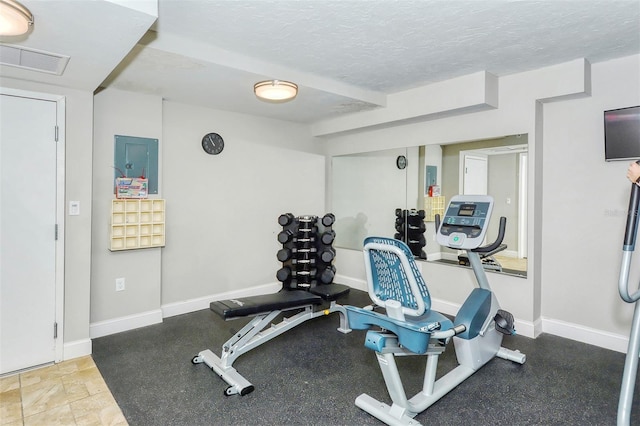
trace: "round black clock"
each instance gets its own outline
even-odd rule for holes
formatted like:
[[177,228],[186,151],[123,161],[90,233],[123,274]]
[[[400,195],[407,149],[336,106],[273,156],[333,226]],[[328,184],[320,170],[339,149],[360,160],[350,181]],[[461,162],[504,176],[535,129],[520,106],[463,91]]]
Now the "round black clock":
[[405,156],[401,155],[397,157],[396,162],[398,169],[405,169],[407,165],[407,159]]
[[202,147],[206,153],[213,155],[219,154],[223,151],[224,147],[224,140],[219,134],[215,133],[207,133],[202,139]]

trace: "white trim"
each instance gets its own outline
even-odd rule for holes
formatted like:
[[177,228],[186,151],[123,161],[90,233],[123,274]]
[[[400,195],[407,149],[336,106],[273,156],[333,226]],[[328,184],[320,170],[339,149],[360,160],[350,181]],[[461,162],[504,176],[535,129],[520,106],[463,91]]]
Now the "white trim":
[[504,250],[495,254],[497,255],[512,258],[516,259],[519,258],[518,253],[516,250]]
[[455,316],[459,310],[462,305],[445,301],[439,299],[431,298],[431,309],[436,311],[445,315]]
[[70,342],[64,343],[64,353],[63,360],[65,361],[71,359],[89,355],[93,354],[92,353],[92,343],[91,339],[83,339]]
[[211,301],[223,300],[274,293],[283,287],[281,283],[271,283],[244,289],[231,291],[178,302],[167,304],[161,306],[162,314],[163,318],[166,318],[209,308]]
[[96,338],[113,334],[155,324],[162,323],[162,310],[159,309],[126,316],[109,320],[102,321],[90,324],[90,338]]
[[559,320],[542,318],[542,332],[565,338],[623,353],[626,353],[628,345],[628,337],[576,324],[566,322]]
[[358,279],[338,274],[335,275],[334,282],[346,285],[352,288],[363,291],[368,292],[367,284],[366,280]]
[[428,261],[432,261],[441,260],[442,258],[442,252],[438,251],[439,252],[427,253],[427,259]]
[[55,356],[56,362],[63,360],[65,355],[64,334],[64,313],[65,263],[65,216],[66,198],[65,194],[66,176],[66,147],[65,140],[66,130],[65,126],[66,120],[66,101],[64,97],[58,97],[56,100],[56,111],[57,115],[56,119],[58,142],[57,140],[56,161],[57,202],[56,213],[56,220],[58,227],[58,238],[56,242],[56,308],[57,340],[55,352]]
[[518,192],[519,196],[518,205],[518,242],[517,257],[522,258],[527,257],[528,236],[527,231],[528,226],[527,223],[527,208],[528,199],[527,195],[528,181],[528,152],[519,153],[518,159],[519,163],[519,187]]
[[[524,336],[530,338],[535,338],[544,332],[550,334],[560,337],[589,344],[618,352],[626,353],[628,342],[628,337],[615,334],[583,326],[578,324],[570,323],[559,320],[544,318],[540,318],[533,322],[520,320],[515,318],[515,326],[518,335]],[[460,305],[445,301],[432,298],[432,309],[446,315],[455,316],[460,309]]]

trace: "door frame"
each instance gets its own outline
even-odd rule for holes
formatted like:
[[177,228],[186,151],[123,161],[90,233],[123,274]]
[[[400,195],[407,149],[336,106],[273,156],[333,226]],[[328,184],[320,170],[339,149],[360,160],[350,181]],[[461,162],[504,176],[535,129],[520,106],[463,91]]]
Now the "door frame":
[[487,164],[487,172],[485,176],[485,188],[486,186],[485,195],[488,190],[488,155],[477,152],[471,151],[460,151],[459,156],[459,194],[466,194],[465,184],[466,176],[466,162],[467,158],[483,161]]
[[65,228],[65,174],[66,169],[65,160],[65,150],[66,120],[65,116],[66,106],[66,100],[65,96],[0,87],[0,95],[5,95],[45,101],[51,101],[56,103],[57,142],[56,147],[56,222],[58,226],[58,237],[55,243],[55,321],[57,325],[57,337],[54,341],[55,349],[55,357],[54,362],[61,362],[64,358],[64,302]]
[[527,249],[528,245],[528,221],[527,217],[528,205],[527,193],[528,183],[528,152],[523,152],[519,154],[519,189],[518,194],[519,198],[518,203],[518,208],[519,212],[518,217],[518,227],[519,232],[518,241],[518,256],[520,259],[529,257]]

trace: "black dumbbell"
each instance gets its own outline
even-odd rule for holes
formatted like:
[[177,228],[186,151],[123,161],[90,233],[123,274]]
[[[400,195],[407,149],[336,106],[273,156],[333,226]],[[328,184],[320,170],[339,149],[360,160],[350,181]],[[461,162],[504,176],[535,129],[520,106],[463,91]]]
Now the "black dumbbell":
[[336,251],[331,248],[324,248],[319,254],[320,259],[324,262],[326,263],[330,263],[335,257],[335,252]]
[[324,226],[328,227],[332,225],[335,221],[335,215],[331,213],[327,213],[322,217],[321,222]]
[[279,232],[277,237],[278,241],[282,244],[284,244],[292,240],[293,240],[295,234],[293,231],[289,230],[284,230],[280,232]]
[[304,216],[300,216],[298,217],[298,221],[302,223],[315,223],[317,220],[317,216],[314,216],[306,215]]
[[277,258],[281,263],[291,258],[294,254],[303,253],[310,254],[318,252],[316,247],[304,248],[293,247],[295,248],[285,248],[278,250],[277,254]]
[[291,278],[305,279],[308,277],[315,277],[317,273],[317,269],[304,270],[306,269],[300,270],[294,270],[287,266],[279,269],[276,274],[278,281],[283,282]]
[[278,219],[278,223],[282,226],[284,226],[288,225],[293,222],[295,218],[293,214],[289,213],[285,213],[285,214],[280,215]]
[[410,245],[418,245],[423,248],[426,244],[426,240],[424,235],[415,236],[415,237],[409,236],[407,243]]
[[335,231],[327,231],[322,233],[320,239],[323,244],[327,245],[331,245],[334,240],[336,235]]
[[322,272],[320,276],[320,281],[324,284],[328,284],[332,282],[335,276],[336,269],[332,266],[325,268]]
[[310,265],[315,265],[316,261],[316,259],[315,258],[303,259],[297,259],[295,258],[291,260],[291,263],[294,265],[298,264],[301,265],[307,264]]
[[414,224],[411,223],[407,224],[407,230],[410,231],[417,231],[422,233],[426,231],[426,226],[425,222],[421,219],[419,219],[418,223]]

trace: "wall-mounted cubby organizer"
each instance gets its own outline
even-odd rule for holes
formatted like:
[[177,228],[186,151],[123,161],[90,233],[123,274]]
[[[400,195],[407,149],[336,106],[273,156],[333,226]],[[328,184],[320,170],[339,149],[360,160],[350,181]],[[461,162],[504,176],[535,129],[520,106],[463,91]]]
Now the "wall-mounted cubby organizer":
[[424,220],[427,222],[435,222],[435,215],[438,214],[442,217],[444,216],[445,204],[445,196],[434,196],[432,197],[425,197],[425,208],[426,216]]
[[109,241],[109,250],[114,251],[159,247],[165,246],[165,199],[113,199],[111,207],[110,236]]

